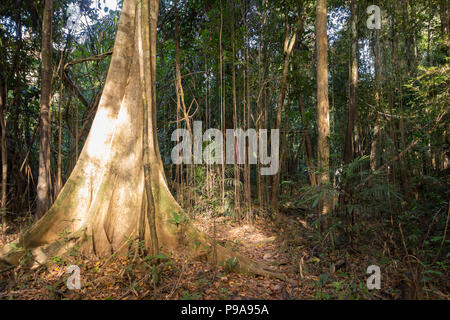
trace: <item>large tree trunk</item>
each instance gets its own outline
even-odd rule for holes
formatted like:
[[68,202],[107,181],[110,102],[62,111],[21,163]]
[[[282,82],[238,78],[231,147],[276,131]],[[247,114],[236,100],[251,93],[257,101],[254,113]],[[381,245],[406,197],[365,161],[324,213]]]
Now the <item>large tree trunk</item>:
[[[329,141],[330,135],[329,110],[328,85],[328,56],[327,51],[328,47],[327,30],[327,0],[317,0],[316,25],[317,59],[317,114],[318,136],[318,161],[319,173],[317,177],[317,183],[322,186],[326,187],[329,183],[329,165],[330,145]],[[319,215],[329,215],[331,208],[330,200],[326,193],[323,193],[319,202]],[[321,225],[326,228],[326,222]]]
[[[93,253],[101,257],[126,253],[128,241],[142,239],[149,250],[155,249],[155,243],[165,252],[180,250],[194,257],[200,257],[215,263],[221,263],[236,256],[237,260],[236,270],[246,272],[271,276],[283,277],[252,261],[221,246],[215,244],[211,238],[195,229],[170,192],[165,177],[157,140],[156,123],[156,29],[159,0],[125,0],[116,37],[114,52],[100,103],[88,137],[76,165],[54,204],[43,217],[15,241],[15,246],[6,246],[0,249],[0,260],[15,265],[25,251],[13,249],[19,247],[30,249],[37,262],[43,262],[56,255],[62,255],[75,245],[86,254]],[[147,131],[148,142],[142,138]],[[144,12],[149,8],[149,13]]]
[[49,190],[50,186],[50,102],[52,75],[52,27],[53,5],[53,0],[46,0],[45,3],[42,27],[42,45],[41,56],[42,60],[41,83],[40,119],[40,139],[39,162],[39,172],[37,190],[36,210],[35,217],[37,221],[48,209],[50,205],[50,194]]

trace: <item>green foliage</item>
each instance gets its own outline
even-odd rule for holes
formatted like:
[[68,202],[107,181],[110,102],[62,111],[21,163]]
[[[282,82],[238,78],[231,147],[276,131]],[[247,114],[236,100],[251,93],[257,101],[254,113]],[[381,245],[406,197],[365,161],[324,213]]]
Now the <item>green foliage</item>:
[[236,257],[231,257],[233,258],[228,259],[221,264],[225,269],[226,272],[233,272],[238,264],[238,261]]
[[[292,223],[300,215],[313,230],[306,237],[326,251],[340,247],[370,245],[383,252],[377,263],[390,266],[394,260],[400,269],[416,268],[427,286],[448,275],[449,255],[448,222],[448,186],[450,73],[448,52],[448,41],[443,22],[445,15],[439,1],[406,1],[405,13],[396,1],[383,1],[383,28],[376,33],[365,26],[365,4],[358,2],[358,60],[357,111],[352,135],[354,159],[348,164],[342,165],[349,107],[349,63],[351,59],[350,10],[348,1],[334,0],[328,2],[330,143],[329,184],[309,186],[309,173],[318,174],[323,169],[317,168],[317,99],[316,86],[315,1],[288,1],[239,2],[180,1],[177,8],[179,29],[180,63],[185,99],[191,121],[202,120],[211,128],[274,128],[285,54],[283,49],[286,30],[299,35],[289,64],[282,120],[286,143],[281,168],[280,211],[297,210],[287,223]],[[64,182],[70,175],[88,134],[112,57],[64,66],[68,63],[105,53],[113,49],[120,12],[101,6],[102,1],[71,1],[54,1],[52,57],[54,70],[51,111],[51,171],[55,174],[60,124],[61,131],[62,178]],[[0,211],[0,216],[10,222],[27,215],[30,224],[36,196],[35,187],[39,166],[40,66],[43,1],[23,1],[3,0],[0,4],[0,80],[5,100],[2,110],[6,124],[7,199]],[[190,198],[182,204],[187,209],[214,218],[218,215],[239,218],[255,213],[243,213],[249,204],[244,193],[243,167],[236,176],[233,165],[226,165],[223,182],[221,165],[181,166],[182,185],[180,199],[188,192]],[[172,147],[171,134],[176,127],[185,127],[184,121],[177,121],[178,106],[174,83],[176,58],[174,1],[160,0],[157,46],[157,105],[158,143],[165,166],[168,184],[175,180],[170,159]],[[338,297],[359,299],[369,297],[360,284],[335,281],[322,271],[317,286],[323,289],[331,287],[340,292]],[[276,215],[268,200],[271,196],[271,179],[266,177],[262,180],[264,200],[253,210]],[[375,35],[381,40],[381,83],[375,82]],[[250,203],[256,199],[258,171],[255,165],[250,165]],[[330,216],[319,216],[316,211],[322,199],[333,204]],[[378,142],[377,167],[383,170],[371,172],[370,156],[374,142]],[[178,227],[187,221],[188,216],[173,211],[168,221]],[[143,257],[144,262],[159,260],[166,264],[172,262],[168,256]],[[240,188],[241,212],[235,210],[235,186]],[[159,282],[159,273],[154,264],[147,264],[154,282]],[[326,299],[335,298],[328,290],[319,290],[317,298]],[[308,138],[314,159],[307,159],[305,149]],[[80,91],[63,81],[62,69]],[[230,259],[223,264],[230,271],[235,268],[236,260]],[[70,232],[65,230],[59,234],[59,240],[67,241]],[[69,253],[69,257],[80,257],[76,245]],[[314,266],[319,265],[324,256],[320,255],[311,261]],[[326,220],[328,229],[319,232],[317,227]],[[202,149],[216,145],[217,141],[202,143]],[[55,256],[53,262],[64,265],[64,258]],[[139,241],[138,250],[144,252],[145,242]],[[411,145],[401,160],[395,158]],[[236,92],[231,89],[234,69]],[[379,124],[379,136],[375,135],[375,123]],[[26,250],[11,244],[15,252]],[[234,98],[236,98],[236,121],[234,121]],[[222,182],[226,188],[222,199]],[[198,298],[197,293],[184,296]],[[73,23],[75,11],[80,14]],[[225,116],[219,111],[225,105]],[[403,256],[396,260],[391,255]]]
[[188,218],[182,213],[181,217],[178,212],[175,211],[171,214],[173,214],[173,218],[168,220],[170,223],[175,224],[178,226],[188,220]]
[[198,292],[195,292],[191,293],[185,290],[182,299],[183,300],[198,300],[202,298],[202,294]]
[[21,252],[25,250],[25,249],[20,246],[18,246],[14,243],[10,242],[12,243],[7,244],[14,249],[14,252]]

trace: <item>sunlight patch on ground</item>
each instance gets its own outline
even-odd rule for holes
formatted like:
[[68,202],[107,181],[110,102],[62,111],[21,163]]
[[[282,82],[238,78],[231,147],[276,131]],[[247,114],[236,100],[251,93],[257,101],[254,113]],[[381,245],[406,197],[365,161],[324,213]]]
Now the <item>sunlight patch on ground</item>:
[[216,218],[215,225],[216,225],[215,229],[216,231],[214,236],[214,225],[211,218],[203,217],[196,217],[194,223],[198,229],[204,232],[220,241],[230,241],[232,242],[237,241],[245,247],[250,248],[261,247],[275,240],[274,236],[263,231],[260,226],[247,223],[242,223],[238,225],[231,225],[228,223],[226,218],[222,217]]
[[268,237],[262,233],[253,226],[251,225],[246,224],[239,226],[229,229],[225,231],[227,237],[235,238],[244,239],[248,242],[253,243],[251,244],[256,244],[267,241]]

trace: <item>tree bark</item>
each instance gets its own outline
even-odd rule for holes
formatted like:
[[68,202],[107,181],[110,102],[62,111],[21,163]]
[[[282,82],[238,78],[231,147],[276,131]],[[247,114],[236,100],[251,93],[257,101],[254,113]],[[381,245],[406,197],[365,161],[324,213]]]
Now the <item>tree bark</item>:
[[450,0],[440,0],[440,15],[442,34],[443,32],[444,43],[447,47],[447,51],[450,55]]
[[[317,178],[317,183],[325,188],[329,183],[329,166],[330,146],[329,142],[330,134],[329,111],[328,82],[328,55],[327,51],[328,47],[327,30],[327,0],[317,0],[316,17],[317,75],[317,114],[318,136],[318,162],[319,172]],[[319,203],[319,215],[326,216],[330,213],[331,207],[330,199],[323,191]],[[320,227],[326,228],[327,224],[325,221]]]
[[354,140],[354,127],[357,114],[357,96],[358,74],[358,41],[357,18],[357,10],[358,8],[356,0],[352,0],[351,3],[352,16],[351,21],[351,58],[349,86],[349,103],[346,135],[343,161],[344,159],[344,164],[348,164],[353,161],[354,153],[353,138]]
[[42,45],[41,56],[42,60],[41,79],[40,123],[40,139],[39,162],[39,173],[37,189],[36,209],[35,218],[37,220],[48,210],[50,203],[50,193],[49,195],[50,184],[50,103],[52,75],[52,28],[53,6],[53,0],[45,0],[44,13],[42,27]]
[[[402,151],[406,148],[405,135],[405,128],[403,114],[403,90],[402,85],[403,81],[402,66],[401,55],[400,42],[399,34],[396,32],[393,42],[394,66],[396,67],[395,88],[396,92],[396,96],[398,100],[399,111],[400,115],[399,125],[400,133],[400,147]],[[408,164],[407,160],[403,154],[400,158],[400,173],[402,188],[405,193],[408,188],[408,179]],[[406,71],[409,72],[409,63]],[[396,151],[401,153],[397,147]]]
[[61,78],[60,91],[59,91],[58,114],[58,144],[57,165],[57,169],[55,185],[54,191],[55,199],[59,193],[61,189],[63,184],[62,179],[62,114],[63,92],[63,83]]
[[[153,66],[151,41],[153,35],[151,32],[152,21],[149,16],[152,9],[158,11],[159,1],[137,1],[137,23],[139,62],[140,88],[142,95],[143,117],[142,149],[143,151],[142,157],[144,177],[145,193],[146,200],[144,208],[149,226],[149,231],[151,252],[155,257],[159,252],[158,237],[156,227],[156,220],[154,198],[152,187],[150,144],[149,135],[149,121],[151,121],[149,109],[149,102],[152,107],[155,103],[153,92],[153,84],[156,80]],[[140,225],[139,234],[139,239],[145,239],[144,229]],[[142,223],[144,217],[140,217]],[[145,71],[150,69],[150,73]]]
[[7,205],[7,176],[8,172],[7,153],[7,138],[6,115],[6,89],[2,79],[0,79],[0,118],[1,138],[0,142],[1,150],[2,172],[1,188],[0,205],[0,213],[2,217],[1,221],[2,225],[2,232],[3,242],[6,238],[7,220],[6,221]]
[[[224,59],[222,39],[223,29],[223,14],[222,1],[219,2],[220,10],[220,19],[219,42],[219,77],[220,83],[219,87],[220,115],[220,124],[222,135],[225,136],[226,128],[226,119],[225,106],[226,108],[225,99],[225,89],[223,77],[223,71]],[[221,175],[221,192],[222,206],[222,210],[225,210],[225,148],[225,144],[223,144],[221,152],[222,152]]]
[[380,46],[379,31],[375,29],[375,72],[376,82],[375,103],[376,101],[375,110],[375,117],[374,132],[371,144],[370,161],[370,168],[373,173],[377,168],[379,136],[380,134],[380,117],[378,113],[381,108],[381,99],[382,91],[381,85],[382,81],[381,76],[382,76],[381,65],[381,55]]
[[[249,46],[250,46],[250,29],[248,25],[248,2],[243,6],[244,12],[245,44],[244,47],[245,64],[243,72],[244,72],[244,87],[245,89],[243,93],[243,107],[244,129],[248,130],[251,127],[250,122],[251,98],[250,89]],[[250,156],[246,147],[243,155],[245,160],[243,173],[244,177],[244,191],[246,203],[245,212],[245,216],[248,222],[253,217],[252,212],[251,190],[251,186],[250,163],[249,165]],[[246,142],[244,145],[247,146]]]
[[[235,4],[234,0],[232,0],[231,13],[231,34],[232,56],[232,88],[233,110],[233,129],[237,129],[238,125],[237,112],[237,106],[236,83],[236,68],[235,64],[236,56],[235,30]],[[237,151],[238,151],[237,144],[237,137],[235,137],[234,146],[235,144],[234,155],[234,180],[235,178],[234,187],[234,191],[235,195],[234,202],[234,209],[238,217],[240,214],[240,172],[239,167],[237,163],[238,156]]]

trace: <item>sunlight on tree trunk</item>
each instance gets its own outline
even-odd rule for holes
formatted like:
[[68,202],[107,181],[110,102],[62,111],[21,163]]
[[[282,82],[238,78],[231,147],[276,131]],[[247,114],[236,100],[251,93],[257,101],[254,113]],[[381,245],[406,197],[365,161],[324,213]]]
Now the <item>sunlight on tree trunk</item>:
[[[156,29],[159,0],[125,0],[116,37],[114,52],[100,103],[88,137],[76,165],[54,204],[43,217],[14,242],[16,247],[30,249],[35,259],[41,263],[56,255],[60,256],[76,245],[86,254],[95,254],[101,257],[127,253],[125,243],[142,238],[146,245],[153,253],[158,251],[157,245],[165,252],[177,250],[216,263],[222,263],[236,256],[238,271],[284,278],[266,266],[254,262],[226,248],[214,244],[213,240],[195,228],[173,197],[168,188],[157,143],[156,122]],[[0,259],[13,264],[17,263],[24,252],[7,245],[0,249]]]
[[[318,165],[319,173],[317,177],[318,184],[325,188],[329,183],[329,173],[330,137],[329,107],[328,92],[328,56],[327,52],[328,48],[327,29],[327,0],[317,0],[316,25],[317,59],[317,114],[318,136]],[[330,213],[331,209],[330,199],[323,191],[319,203],[319,215],[326,216]],[[326,223],[321,224],[324,230]]]

